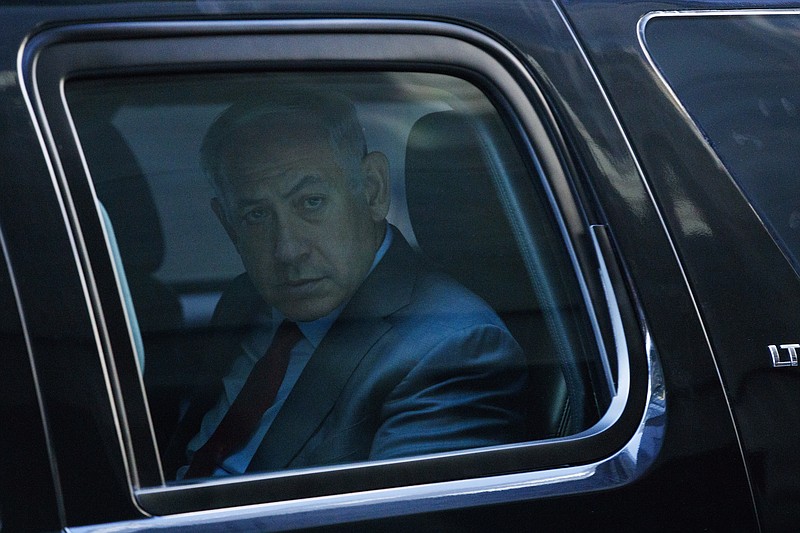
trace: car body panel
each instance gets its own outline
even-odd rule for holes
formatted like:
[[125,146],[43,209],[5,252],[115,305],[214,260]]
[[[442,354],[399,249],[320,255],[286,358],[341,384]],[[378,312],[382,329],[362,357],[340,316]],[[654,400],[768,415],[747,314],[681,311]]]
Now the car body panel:
[[[730,176],[652,64],[640,39],[642,17],[654,11],[744,8],[739,4],[567,1],[516,2],[186,2],[0,6],[0,116],[4,124],[0,160],[3,169],[0,220],[37,375],[63,507],[60,527],[170,529],[200,524],[211,530],[233,527],[282,530],[323,526],[344,530],[517,530],[526,526],[548,530],[644,530],[778,531],[792,529],[799,516],[795,435],[800,434],[795,368],[773,369],[768,345],[790,342],[799,315],[797,277]],[[423,20],[468,28],[496,41],[520,62],[538,87],[519,82],[533,100],[540,90],[547,105],[542,112],[568,179],[550,184],[578,200],[573,211],[560,204],[568,224],[606,226],[628,297],[653,355],[660,363],[668,408],[658,453],[645,471],[605,484],[561,491],[558,482],[542,488],[517,486],[510,476],[507,490],[470,492],[441,487],[389,489],[380,494],[350,494],[148,519],[128,481],[133,469],[122,439],[121,413],[102,331],[124,312],[97,303],[88,273],[112,270],[112,264],[88,264],[81,250],[81,235],[102,230],[77,225],[67,183],[61,181],[48,147],[61,145],[32,118],[36,106],[19,80],[28,39],[49,29],[90,22],[288,20],[299,25],[308,20]],[[49,525],[59,516],[58,505],[41,503]],[[581,477],[584,466],[541,474]],[[33,254],[30,243],[48,243]],[[591,234],[582,236],[591,251]]]
[[[790,369],[773,368],[768,346],[792,335],[798,314],[797,276],[725,168],[648,58],[637,37],[620,31],[613,54],[592,29],[605,11],[599,4],[593,5],[569,6],[577,27],[584,29],[588,51],[603,73],[610,92],[621,85],[640,87],[639,98],[615,99],[614,103],[625,120],[632,140],[641,152],[641,160],[669,226],[701,310],[740,433],[765,530],[790,530],[796,521],[789,509],[798,507],[791,489],[798,467],[792,435],[796,433],[800,419],[791,399],[795,394],[798,375]],[[647,30],[641,19],[650,12],[686,13],[686,6],[663,4],[615,11],[614,17],[642,27],[645,45]],[[700,15],[715,16],[726,13],[744,17],[749,12],[736,5],[695,6]],[[662,134],[647,126],[647,118],[657,113],[666,128]],[[729,320],[718,319],[733,312],[740,318]],[[601,39],[608,42],[610,33],[606,27]],[[757,14],[765,5],[752,6]],[[739,265],[734,271],[728,266]]]

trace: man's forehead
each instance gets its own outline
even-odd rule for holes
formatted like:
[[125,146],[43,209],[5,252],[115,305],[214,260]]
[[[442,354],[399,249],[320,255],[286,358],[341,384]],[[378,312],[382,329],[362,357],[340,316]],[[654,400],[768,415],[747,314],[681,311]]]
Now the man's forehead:
[[219,167],[224,188],[238,196],[242,193],[250,195],[261,189],[283,195],[306,176],[316,175],[332,177],[340,168],[328,135],[319,120],[302,113],[289,115],[268,115],[254,118],[246,124],[240,124],[236,132],[229,137],[224,148],[220,153]]
[[259,196],[266,193],[286,197],[303,187],[326,184],[331,186],[334,180],[340,173],[340,169],[331,152],[324,146],[316,148],[310,146],[297,148],[293,146],[291,150],[263,150],[250,157],[231,159],[228,165],[223,165],[224,187],[235,196]]
[[260,160],[251,161],[245,165],[238,165],[226,173],[227,181],[237,187],[271,186],[282,187],[291,186],[302,181],[309,183],[317,183],[325,181],[332,177],[334,166],[315,154],[298,154],[297,157],[282,158],[278,159],[266,157]]

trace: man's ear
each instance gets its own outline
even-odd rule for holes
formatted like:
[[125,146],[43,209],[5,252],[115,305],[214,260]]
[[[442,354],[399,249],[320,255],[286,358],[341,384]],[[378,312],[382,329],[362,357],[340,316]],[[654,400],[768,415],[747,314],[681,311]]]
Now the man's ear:
[[389,211],[390,199],[389,174],[389,165],[388,160],[384,154],[380,152],[375,151],[367,154],[362,160],[362,170],[365,176],[364,191],[366,198],[372,217],[375,222],[379,222],[385,219]]
[[211,198],[211,208],[222,225],[233,244],[238,250],[238,239],[237,234],[229,220],[226,214],[224,207],[218,197]]

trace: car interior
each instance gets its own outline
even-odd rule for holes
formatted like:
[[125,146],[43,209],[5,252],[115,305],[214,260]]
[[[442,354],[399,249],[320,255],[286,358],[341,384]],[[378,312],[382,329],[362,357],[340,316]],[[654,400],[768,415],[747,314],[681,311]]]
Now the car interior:
[[[411,243],[439,267],[487,301],[495,309],[526,353],[531,378],[526,403],[529,441],[561,437],[587,429],[601,417],[613,393],[606,385],[613,380],[600,360],[579,289],[559,229],[536,176],[519,155],[520,146],[491,102],[472,83],[443,74],[402,73],[274,74],[239,75],[235,84],[223,76],[186,76],[74,81],[67,88],[67,99],[98,199],[110,220],[141,333],[144,352],[144,381],[157,441],[163,452],[194,388],[211,382],[219,372],[206,347],[230,332],[211,319],[220,298],[243,268],[208,204],[214,192],[200,172],[197,154],[202,137],[213,118],[239,93],[265,83],[300,83],[342,92],[354,101],[371,150],[382,150],[391,162],[392,204],[389,218]],[[530,208],[515,216],[521,194]]]

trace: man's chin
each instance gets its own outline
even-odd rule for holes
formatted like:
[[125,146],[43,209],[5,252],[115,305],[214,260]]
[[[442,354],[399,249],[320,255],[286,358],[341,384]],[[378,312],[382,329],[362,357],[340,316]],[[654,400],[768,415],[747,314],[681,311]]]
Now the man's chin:
[[310,322],[324,317],[331,313],[337,306],[333,304],[328,304],[318,301],[316,302],[298,302],[288,305],[277,306],[281,313],[288,319],[297,322]]

